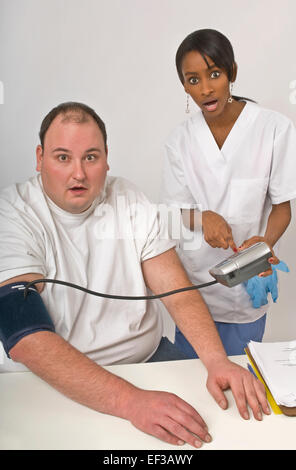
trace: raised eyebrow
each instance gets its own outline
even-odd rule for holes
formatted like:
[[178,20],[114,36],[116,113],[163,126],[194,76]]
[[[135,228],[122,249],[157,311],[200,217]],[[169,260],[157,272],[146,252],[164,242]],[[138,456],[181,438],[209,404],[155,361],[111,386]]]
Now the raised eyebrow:
[[[53,149],[53,152],[59,152],[68,153],[72,153],[71,150],[64,148],[60,147]],[[88,149],[84,152],[86,153],[95,152],[101,153],[101,149],[93,147],[93,148]]]
[[[190,72],[185,72],[184,75],[187,76],[198,76],[198,73],[196,72],[192,72],[188,71]],[[214,68],[216,68],[220,69],[220,67],[219,67],[215,64],[211,64],[213,65],[210,65],[206,68],[209,70],[210,70]]]
[[187,76],[194,76],[192,75],[197,76],[198,76],[198,73],[196,72],[185,72],[184,75]]
[[69,153],[73,153],[68,149],[60,147],[56,148],[52,151],[55,152],[60,152]]
[[84,152],[87,153],[96,152],[100,153],[103,151],[99,148],[97,148],[93,147],[93,148],[88,149]]

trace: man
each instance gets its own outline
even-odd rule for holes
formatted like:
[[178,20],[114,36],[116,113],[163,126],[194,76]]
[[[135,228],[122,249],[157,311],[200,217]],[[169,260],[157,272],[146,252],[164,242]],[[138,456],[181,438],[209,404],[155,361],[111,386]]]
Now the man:
[[[45,306],[39,304],[39,293],[29,294],[33,306],[27,316],[31,318],[30,326],[21,324],[18,333],[7,312],[15,308],[9,300],[17,296],[12,290],[18,282],[25,283],[44,277],[68,281],[94,290],[111,294],[139,296],[146,294],[146,286],[156,294],[191,285],[174,250],[174,244],[163,235],[163,226],[155,209],[133,185],[120,178],[106,177],[108,171],[106,133],[104,124],[91,108],[78,103],[65,103],[53,109],[45,118],[41,126],[40,135],[41,144],[37,148],[37,169],[40,174],[25,183],[12,186],[3,190],[0,196],[0,322],[1,337],[10,361],[22,364],[68,397],[98,411],[127,419],[139,429],[175,445],[186,442],[196,447],[211,440],[205,423],[196,410],[177,396],[166,392],[142,390],[105,370],[102,365],[148,361],[162,349],[162,331],[155,301],[102,299],[61,285],[39,283],[37,286]],[[231,387],[240,413],[245,419],[249,418],[248,403],[256,419],[262,419],[262,412],[270,413],[263,386],[247,371],[228,360],[207,308],[198,291],[187,291],[164,298],[163,302],[178,326],[196,350],[208,371],[208,389],[220,406],[227,409],[227,400],[222,390]],[[24,321],[17,314],[15,323]],[[21,308],[26,308],[21,297]],[[10,288],[10,297],[4,292]]]

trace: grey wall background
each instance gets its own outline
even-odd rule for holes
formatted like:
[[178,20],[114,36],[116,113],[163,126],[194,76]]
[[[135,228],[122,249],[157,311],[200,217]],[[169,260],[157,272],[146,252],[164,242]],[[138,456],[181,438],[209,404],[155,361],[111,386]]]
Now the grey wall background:
[[[35,171],[35,148],[38,143],[38,131],[42,118],[56,104],[69,100],[83,101],[94,107],[106,123],[109,137],[109,157],[112,174],[127,177],[141,187],[152,200],[157,202],[161,181],[163,145],[167,135],[178,123],[185,119],[185,94],[178,80],[174,63],[175,52],[182,39],[193,30],[208,27],[218,29],[229,37],[233,45],[238,65],[238,76],[233,93],[254,98],[262,105],[276,110],[288,116],[296,123],[296,47],[295,28],[296,4],[294,0],[230,0],[205,2],[191,0],[0,0],[0,187],[29,178]],[[272,305],[268,319],[265,340],[287,340],[296,338],[296,317],[295,313],[296,293],[296,252],[294,243],[296,228],[294,219],[288,231],[283,238],[281,251],[282,259],[287,261],[291,270],[290,274],[280,274],[280,296],[277,304]],[[172,326],[166,316],[167,331],[172,333]]]

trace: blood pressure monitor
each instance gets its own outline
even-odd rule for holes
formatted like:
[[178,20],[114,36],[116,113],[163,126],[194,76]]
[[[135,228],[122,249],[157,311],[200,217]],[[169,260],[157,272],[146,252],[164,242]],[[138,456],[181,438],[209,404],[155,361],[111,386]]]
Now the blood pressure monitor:
[[209,270],[209,273],[221,284],[228,287],[232,287],[237,285],[266,270],[270,269],[270,263],[268,263],[268,259],[273,256],[269,246],[263,242],[259,242],[239,252],[234,254],[225,260],[224,260]]

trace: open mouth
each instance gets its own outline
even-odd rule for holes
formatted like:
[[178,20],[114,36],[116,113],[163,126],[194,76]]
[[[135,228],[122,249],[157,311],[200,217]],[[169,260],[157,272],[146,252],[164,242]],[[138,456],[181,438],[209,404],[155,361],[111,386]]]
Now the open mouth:
[[216,100],[210,100],[212,101],[205,102],[203,103],[203,107],[205,107],[207,111],[215,111],[217,107],[218,103],[218,101]]
[[87,188],[86,188],[82,186],[74,186],[68,189],[74,194],[81,194],[85,192],[86,190],[87,192]]

